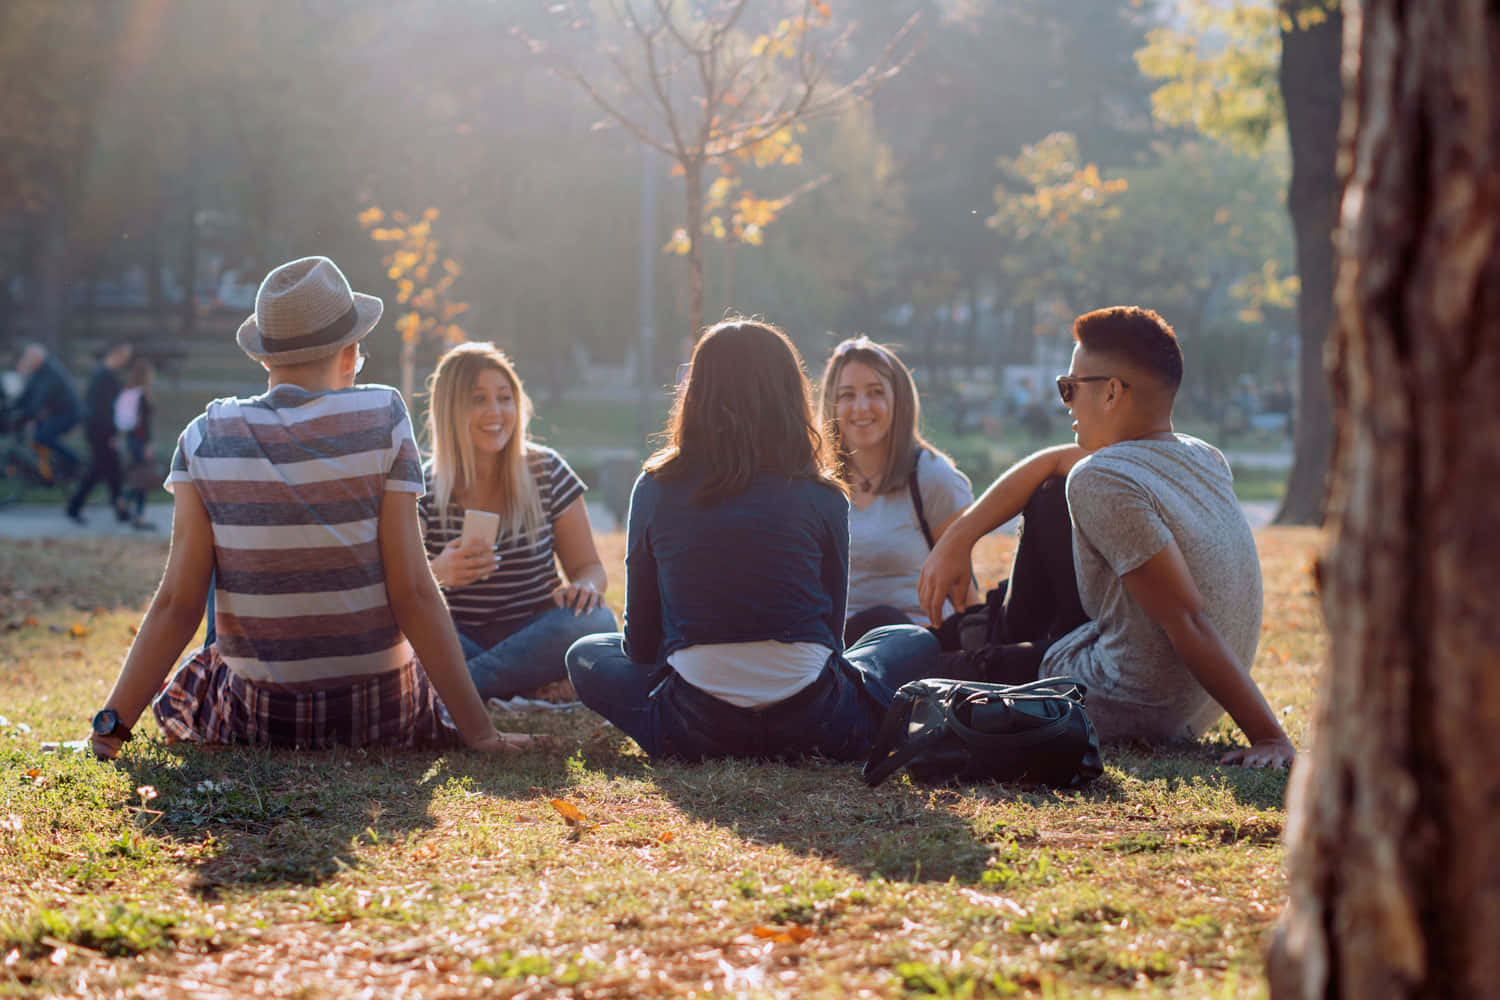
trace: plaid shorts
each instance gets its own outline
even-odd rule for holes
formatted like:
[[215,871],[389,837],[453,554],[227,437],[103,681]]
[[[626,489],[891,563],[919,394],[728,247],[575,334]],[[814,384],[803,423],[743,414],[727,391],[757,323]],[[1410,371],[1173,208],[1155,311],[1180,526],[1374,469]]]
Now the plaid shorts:
[[354,747],[370,745],[447,748],[462,744],[458,733],[419,662],[414,659],[398,669],[332,688],[297,691],[250,681],[234,673],[219,656],[215,645],[208,645],[185,660],[151,704],[158,725],[168,739],[214,744],[243,743],[274,747],[325,748],[336,744]]

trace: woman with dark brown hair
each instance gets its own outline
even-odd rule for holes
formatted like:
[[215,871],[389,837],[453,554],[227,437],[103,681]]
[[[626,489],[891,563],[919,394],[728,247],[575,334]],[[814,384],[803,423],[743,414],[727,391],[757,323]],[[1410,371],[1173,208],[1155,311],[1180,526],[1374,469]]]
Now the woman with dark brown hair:
[[698,343],[669,426],[668,444],[648,460],[633,492],[628,525],[624,632],[585,636],[567,652],[568,672],[581,700],[636,740],[651,756],[696,760],[713,757],[787,758],[811,753],[842,760],[862,759],[895,688],[935,667],[938,642],[928,631],[912,626],[881,629],[846,654],[841,653],[848,580],[848,501],[842,486],[823,466],[807,381],[796,349],[781,331],[760,321],[730,320],[712,327]]

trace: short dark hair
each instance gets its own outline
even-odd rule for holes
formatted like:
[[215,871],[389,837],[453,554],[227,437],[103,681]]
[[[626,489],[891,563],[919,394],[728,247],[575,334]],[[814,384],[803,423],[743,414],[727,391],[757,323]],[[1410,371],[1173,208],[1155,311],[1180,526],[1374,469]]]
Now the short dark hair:
[[1132,306],[1118,306],[1095,310],[1077,317],[1073,324],[1073,333],[1076,340],[1092,353],[1123,359],[1158,376],[1167,388],[1175,393],[1181,383],[1183,372],[1183,358],[1180,345],[1171,325],[1153,310]]

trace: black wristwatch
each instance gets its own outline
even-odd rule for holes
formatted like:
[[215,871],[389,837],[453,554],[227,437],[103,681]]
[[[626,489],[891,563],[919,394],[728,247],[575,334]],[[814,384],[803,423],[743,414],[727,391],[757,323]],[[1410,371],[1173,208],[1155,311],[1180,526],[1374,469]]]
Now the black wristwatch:
[[111,708],[104,708],[94,715],[92,722],[92,731],[95,736],[110,738],[118,738],[123,741],[128,741],[132,736],[130,728],[122,723],[116,711]]

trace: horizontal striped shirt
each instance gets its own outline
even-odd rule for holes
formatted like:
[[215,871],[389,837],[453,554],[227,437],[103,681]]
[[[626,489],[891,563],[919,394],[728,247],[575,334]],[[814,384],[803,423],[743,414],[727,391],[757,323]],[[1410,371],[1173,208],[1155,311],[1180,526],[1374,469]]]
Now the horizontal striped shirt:
[[165,487],[188,481],[197,489],[212,523],[216,565],[216,627],[219,653],[228,668],[248,680],[303,690],[335,686],[400,668],[414,658],[389,606],[378,536],[380,506],[386,491],[420,495],[423,488],[418,454],[405,404],[396,389],[373,385],[317,393],[283,383],[259,397],[215,400],[180,436]]
[[[539,605],[547,603],[560,581],[555,565],[554,522],[587,488],[578,476],[555,450],[529,443],[527,456],[530,471],[538,486],[544,522],[536,535],[503,533],[497,541],[498,569],[468,586],[446,590],[450,611],[458,627],[468,635],[519,623],[534,615]],[[418,502],[428,557],[435,559],[449,542],[460,536],[465,509],[459,504],[449,503],[445,517],[438,517],[428,468],[428,494]]]

